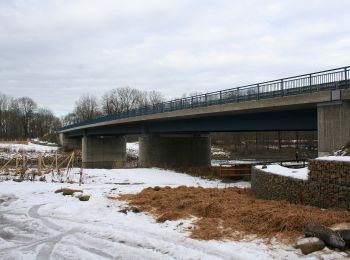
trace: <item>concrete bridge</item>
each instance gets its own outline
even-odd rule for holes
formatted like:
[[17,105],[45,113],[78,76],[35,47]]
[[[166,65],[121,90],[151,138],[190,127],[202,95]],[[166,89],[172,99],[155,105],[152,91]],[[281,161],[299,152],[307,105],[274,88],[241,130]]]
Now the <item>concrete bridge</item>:
[[64,127],[59,130],[61,145],[68,148],[82,148],[83,167],[92,167],[111,168],[115,163],[122,164],[126,162],[126,142],[125,135],[134,134],[140,135],[140,166],[156,166],[160,167],[177,166],[205,166],[210,165],[210,132],[261,131],[318,130],[318,149],[319,155],[326,155],[338,149],[350,141],[350,67],[344,67],[335,69],[265,82],[174,100],[113,115],[99,118]]

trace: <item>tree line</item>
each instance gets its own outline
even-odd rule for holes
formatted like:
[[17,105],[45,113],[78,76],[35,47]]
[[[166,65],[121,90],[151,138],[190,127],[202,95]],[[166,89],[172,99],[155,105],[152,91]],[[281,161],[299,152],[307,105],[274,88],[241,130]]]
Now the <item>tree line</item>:
[[41,137],[47,134],[53,133],[58,128],[62,125],[60,121],[49,109],[38,107],[37,103],[33,99],[26,97],[14,98],[8,95],[0,93],[0,139],[8,140],[13,139],[23,139]]
[[0,92],[0,140],[24,139],[42,137],[46,135],[55,133],[55,131],[63,125],[71,124],[99,117],[128,111],[145,106],[151,106],[164,101],[164,99],[160,92],[154,91],[142,91],[134,88],[126,87],[112,89],[105,93],[99,98],[90,94],[83,94],[76,102],[73,111],[67,115],[61,118],[57,118],[49,109],[39,107],[33,99],[26,97],[15,98]]
[[101,116],[106,116],[129,111],[138,108],[146,106],[152,106],[164,101],[164,98],[160,92],[156,91],[142,91],[134,88],[126,87],[112,89],[105,93],[99,98],[90,94],[84,94],[76,101],[75,106],[72,112],[62,118],[61,119],[62,125],[68,125],[81,122],[87,120],[94,119]]

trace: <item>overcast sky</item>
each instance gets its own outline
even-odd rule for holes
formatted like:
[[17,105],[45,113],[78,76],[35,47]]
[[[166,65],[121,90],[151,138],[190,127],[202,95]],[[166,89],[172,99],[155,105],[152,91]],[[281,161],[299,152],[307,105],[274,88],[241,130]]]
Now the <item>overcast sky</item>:
[[261,81],[338,67],[350,65],[350,0],[307,0],[238,0],[175,0],[171,1],[161,0],[148,1],[144,0],[41,0],[0,0],[0,92],[17,97],[28,96],[34,99],[40,106],[49,108],[60,116],[70,112],[79,96],[84,93],[91,93],[100,96],[106,91],[112,88],[128,86],[144,90],[159,90],[168,99],[179,96],[183,93],[213,91]]

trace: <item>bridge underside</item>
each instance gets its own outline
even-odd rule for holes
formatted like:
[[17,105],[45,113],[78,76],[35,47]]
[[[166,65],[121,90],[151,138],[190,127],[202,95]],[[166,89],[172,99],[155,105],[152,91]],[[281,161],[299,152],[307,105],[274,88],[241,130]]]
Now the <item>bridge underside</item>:
[[[83,165],[87,167],[98,167],[109,168],[125,163],[126,159],[125,152],[125,139],[120,139],[125,135],[136,134],[141,135],[140,142],[140,165],[147,167],[177,167],[206,166],[210,165],[210,139],[207,134],[211,132],[270,131],[318,131],[319,147],[319,155],[329,154],[350,141],[350,102],[346,100],[338,100],[336,101],[324,102],[317,105],[305,107],[293,110],[284,110],[237,114],[225,114],[188,118],[173,118],[169,119],[144,121],[107,126],[96,127],[73,131],[61,134],[62,144],[72,144],[76,147],[77,141],[83,139]],[[109,139],[105,137],[116,137],[116,139]]]
[[137,134],[143,134],[182,133],[199,133],[222,132],[257,131],[289,131],[294,130],[296,131],[317,130],[317,108],[308,108],[306,109],[293,110],[264,112],[258,113],[244,114],[226,115],[206,117],[200,117],[188,119],[181,119],[163,120],[143,122],[113,126],[108,126],[74,131],[66,133],[67,137],[98,136]]

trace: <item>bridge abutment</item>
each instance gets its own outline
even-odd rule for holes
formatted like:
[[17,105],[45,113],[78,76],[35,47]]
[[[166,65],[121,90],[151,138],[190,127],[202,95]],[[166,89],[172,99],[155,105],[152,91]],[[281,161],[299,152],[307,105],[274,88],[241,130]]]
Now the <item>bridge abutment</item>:
[[62,133],[59,133],[59,145],[63,147],[66,150],[79,150],[82,148],[82,144],[80,136],[79,138],[68,138],[66,134]]
[[82,164],[84,168],[116,168],[125,166],[126,160],[126,140],[125,136],[110,136],[106,137],[94,136],[84,136],[82,139]]
[[324,156],[329,155],[350,142],[350,101],[339,101],[341,100],[332,102],[319,104],[317,108],[318,124],[318,150],[319,156]]
[[161,167],[165,168],[172,167],[205,167],[211,165],[211,152],[210,150],[211,144],[209,135],[179,134],[168,135],[162,134],[164,135],[144,135],[138,139],[140,144],[139,162],[142,167]]

